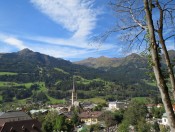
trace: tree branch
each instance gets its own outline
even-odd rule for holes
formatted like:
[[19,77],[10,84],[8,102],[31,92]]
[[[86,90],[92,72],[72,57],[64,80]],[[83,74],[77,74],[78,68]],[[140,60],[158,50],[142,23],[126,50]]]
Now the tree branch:
[[141,24],[143,23],[141,23],[135,18],[134,13],[133,14],[131,7],[129,11],[134,22],[138,24],[141,28],[146,30],[147,28],[148,27]]
[[174,34],[170,36],[166,38],[165,37],[165,41],[175,36],[175,34]]

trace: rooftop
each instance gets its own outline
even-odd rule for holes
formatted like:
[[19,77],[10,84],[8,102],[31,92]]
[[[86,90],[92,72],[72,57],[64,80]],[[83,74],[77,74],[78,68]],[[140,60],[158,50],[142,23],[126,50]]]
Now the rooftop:
[[14,112],[0,112],[0,119],[7,118],[21,117],[25,117],[32,118],[24,112],[20,111],[14,111],[16,112],[12,111]]
[[13,131],[20,132],[24,131],[37,132],[41,132],[41,123],[36,120],[31,119],[31,120],[16,121],[12,122],[7,122],[0,128],[0,132],[8,132]]
[[83,112],[79,114],[79,117],[82,118],[97,118],[102,115],[103,112],[99,111],[92,111],[94,112],[86,111],[88,112]]

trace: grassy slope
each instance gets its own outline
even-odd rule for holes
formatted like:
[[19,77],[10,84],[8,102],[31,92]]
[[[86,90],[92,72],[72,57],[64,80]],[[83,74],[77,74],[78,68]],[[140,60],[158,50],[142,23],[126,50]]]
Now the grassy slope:
[[[43,82],[39,82],[31,83],[33,82],[29,83],[20,83],[20,84],[13,82],[0,82],[0,90],[1,88],[1,87],[10,86],[26,86],[24,87],[29,88],[32,86],[30,85],[37,84],[39,85],[39,90],[36,91],[40,92],[39,91],[45,92],[48,97],[50,101],[47,102],[53,104],[60,103],[65,103],[65,100],[61,100],[55,99],[47,95],[47,88],[45,87],[45,83]],[[16,103],[25,104],[28,99],[31,99],[29,98],[18,100],[17,101],[14,97],[14,103]],[[2,95],[0,95],[0,101],[2,101]]]
[[135,97],[131,99],[134,100],[144,104],[148,104],[152,102],[152,100],[148,97]]
[[[47,89],[44,82],[40,82],[28,83],[23,83],[19,84],[14,82],[0,82],[0,88],[4,86],[20,86],[22,85],[26,87],[26,88],[30,88],[30,86],[34,84],[38,84],[39,85],[39,89],[36,91],[40,92],[39,91],[45,92],[50,101],[47,102],[53,104],[59,103],[63,103],[65,102],[64,98],[63,100],[53,98],[47,95]],[[89,101],[95,103],[106,103],[105,99],[104,99],[101,97],[94,97],[96,98],[86,99],[80,99],[80,101],[85,101],[85,102]],[[94,81],[98,81],[103,82],[103,80],[99,79],[99,78],[91,80],[89,80],[85,79],[80,76],[78,76],[77,83],[88,84]],[[27,99],[18,100],[14,99],[15,102],[18,102],[22,104],[25,104],[28,99],[31,99],[29,98]],[[88,94],[91,91],[85,91],[79,90],[79,92],[83,92]],[[58,83],[60,82],[58,79]]]
[[64,74],[68,74],[70,73],[66,72],[62,69],[58,68],[54,68],[56,71]]
[[78,101],[86,102],[90,102],[98,104],[106,103],[106,100],[102,98],[98,97],[94,98],[86,99],[81,99]]
[[0,75],[17,75],[19,73],[7,72],[0,72]]

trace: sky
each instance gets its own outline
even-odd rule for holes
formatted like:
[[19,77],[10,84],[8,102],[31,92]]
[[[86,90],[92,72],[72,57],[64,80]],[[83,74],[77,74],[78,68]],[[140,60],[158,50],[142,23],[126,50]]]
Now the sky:
[[102,56],[113,57],[122,57],[134,52],[141,52],[137,50],[132,50],[128,52],[123,52],[123,42],[118,39],[117,34],[115,34],[110,37],[103,43],[98,43],[91,38],[93,38],[103,33],[113,27],[114,27],[116,21],[114,13],[109,5],[109,0],[1,0],[0,3],[0,53],[5,53],[16,52],[21,50],[25,48],[28,48],[35,52],[39,52],[45,54],[58,58],[62,58],[66,60],[74,61],[78,61],[90,57],[98,57]]

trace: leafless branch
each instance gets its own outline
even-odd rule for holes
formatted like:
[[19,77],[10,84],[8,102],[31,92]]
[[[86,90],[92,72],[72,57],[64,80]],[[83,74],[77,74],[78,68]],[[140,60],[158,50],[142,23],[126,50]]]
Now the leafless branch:
[[169,6],[169,2],[170,3],[174,0],[171,0],[167,1],[165,4],[164,2],[163,11],[165,9],[168,4]]
[[142,29],[147,29],[147,27],[145,26],[139,21],[135,18],[133,11],[131,7],[131,4],[129,10],[129,11],[132,18],[134,22],[138,24]]
[[166,38],[165,37],[165,41],[173,37],[175,37],[175,34],[171,35]]
[[140,41],[140,39],[138,38],[140,34],[144,31],[146,30],[142,29],[139,33],[134,36],[133,39],[130,40],[130,46],[134,41],[136,39]]

